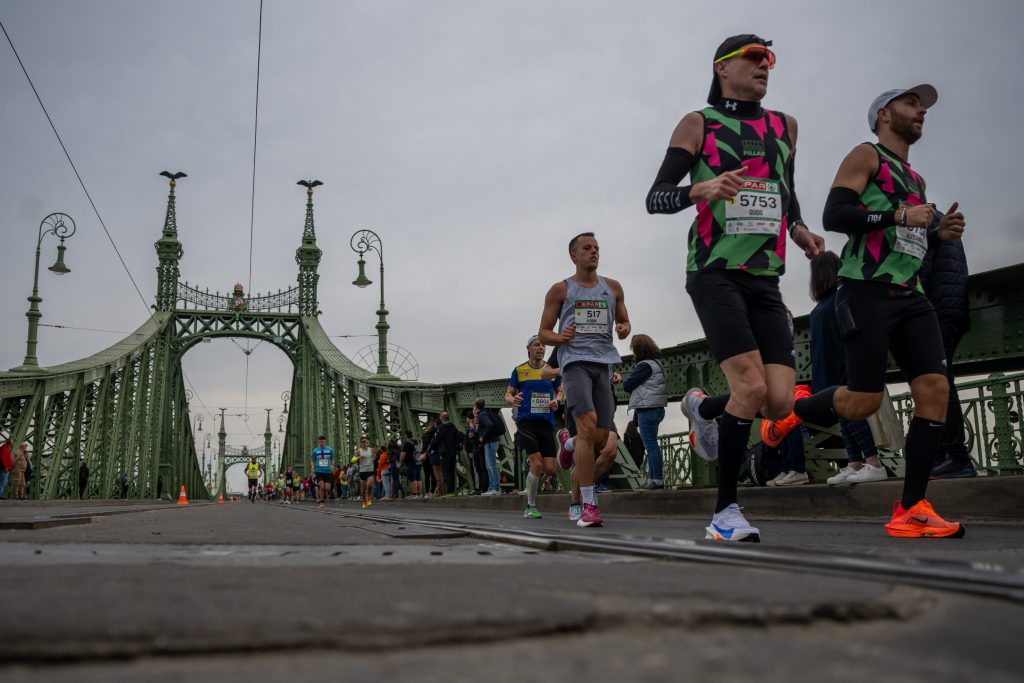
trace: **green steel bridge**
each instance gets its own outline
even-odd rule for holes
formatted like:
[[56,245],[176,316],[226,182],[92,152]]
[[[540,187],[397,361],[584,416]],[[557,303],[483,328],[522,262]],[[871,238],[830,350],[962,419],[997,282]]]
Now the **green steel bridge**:
[[[209,495],[197,453],[181,359],[195,345],[213,337],[247,337],[276,345],[294,364],[286,431],[281,450],[281,463],[303,471],[316,436],[323,432],[339,453],[351,452],[362,433],[378,444],[407,430],[420,434],[434,416],[446,410],[462,428],[462,416],[478,398],[499,406],[506,388],[505,378],[445,384],[402,381],[379,368],[377,374],[361,368],[334,346],[318,320],[318,267],[322,253],[316,243],[312,187],[308,187],[304,224],[296,254],[297,284],[289,289],[248,298],[240,291],[228,297],[179,281],[179,264],[184,252],[176,229],[175,184],[172,178],[161,238],[156,241],[158,282],[154,313],[130,336],[90,357],[53,367],[0,372],[0,437],[31,442],[34,473],[28,495],[36,499],[76,498],[79,462],[85,461],[93,474],[89,494],[105,498],[120,496],[122,475],[129,476],[128,497],[147,499],[176,494],[182,484],[192,497]],[[1004,375],[1024,368],[1024,264],[973,275],[970,282],[972,329],[960,345],[955,364],[959,376],[988,376],[962,386],[971,452],[980,468],[989,474],[1021,473],[1022,465],[1024,375]],[[664,364],[670,396],[678,400],[690,386],[702,386],[714,393],[726,391],[725,380],[703,339],[664,349]],[[664,434],[667,482],[700,485],[714,482],[715,469],[690,454],[686,434]],[[836,431],[814,431],[807,445],[809,472],[822,477],[843,454],[840,450],[817,447]],[[635,488],[644,480],[641,471],[621,446],[613,478],[616,487]],[[810,366],[807,317],[795,319],[798,375],[806,380]],[[518,463],[511,435],[505,434],[499,446],[500,463],[506,487],[515,485]],[[225,490],[224,471],[242,455],[226,447],[222,417],[215,494]],[[912,408],[908,395],[893,398],[899,414],[905,417]],[[887,455],[886,462],[898,473],[901,459],[897,453]],[[269,418],[261,459],[271,452]],[[463,491],[467,485],[467,462],[458,468]],[[619,369],[628,374],[633,359],[625,357]],[[618,401],[625,404],[627,396],[619,390]]]

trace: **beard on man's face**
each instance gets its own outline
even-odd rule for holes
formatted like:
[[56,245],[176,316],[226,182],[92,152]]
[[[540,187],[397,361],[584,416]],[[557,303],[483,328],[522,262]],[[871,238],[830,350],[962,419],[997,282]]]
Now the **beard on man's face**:
[[913,144],[921,138],[923,131],[916,129],[914,125],[915,121],[914,118],[903,115],[895,110],[891,109],[890,112],[892,119],[890,126],[891,131],[909,144]]

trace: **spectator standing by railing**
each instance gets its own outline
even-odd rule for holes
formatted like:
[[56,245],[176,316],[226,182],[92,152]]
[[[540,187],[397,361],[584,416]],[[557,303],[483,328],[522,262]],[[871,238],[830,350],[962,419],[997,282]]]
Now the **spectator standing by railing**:
[[7,486],[13,467],[13,456],[12,452],[13,438],[9,437],[0,447],[0,500],[5,499],[5,493]]
[[658,440],[659,424],[664,420],[667,397],[665,377],[660,360],[660,349],[650,336],[643,334],[634,334],[631,340],[631,349],[634,355],[635,364],[633,371],[623,384],[623,388],[630,394],[629,409],[634,410],[637,427],[647,453],[648,477],[642,488],[647,489],[663,489],[663,462],[662,453]]
[[[976,470],[967,450],[962,409],[956,387],[953,360],[958,345],[970,327],[970,315],[968,295],[968,282],[969,274],[963,240],[937,240],[928,240],[931,246],[925,256],[920,273],[921,283],[936,312],[946,358],[946,371],[949,382],[949,394],[942,447],[939,459],[932,471],[932,478],[967,478],[976,476]],[[929,232],[935,233],[944,214],[937,211]]]

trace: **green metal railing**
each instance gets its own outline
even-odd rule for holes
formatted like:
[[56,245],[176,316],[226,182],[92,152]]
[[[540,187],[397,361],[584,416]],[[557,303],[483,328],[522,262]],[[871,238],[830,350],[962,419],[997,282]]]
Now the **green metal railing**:
[[[1024,373],[1009,375],[994,373],[983,379],[956,384],[963,412],[968,451],[977,468],[989,474],[1024,474],[1024,447],[1024,424],[1020,421],[1024,409]],[[893,404],[905,428],[914,409],[910,393],[893,396]]]
[[[994,373],[985,378],[961,383],[957,387],[964,416],[967,449],[980,474],[995,475],[1024,474],[1024,388],[1024,373],[1009,375]],[[668,488],[679,486],[706,486],[715,484],[717,474],[714,466],[704,461],[691,452],[688,432],[659,435],[659,442],[663,451],[665,484]],[[809,429],[805,444],[807,471],[813,479],[822,479],[834,473],[846,462],[846,452],[834,439],[839,436],[838,426],[828,429]],[[893,406],[905,428],[914,410],[910,392],[892,396]],[[880,458],[893,475],[903,476],[902,453],[880,449]],[[756,428],[752,432],[751,445],[758,441]]]

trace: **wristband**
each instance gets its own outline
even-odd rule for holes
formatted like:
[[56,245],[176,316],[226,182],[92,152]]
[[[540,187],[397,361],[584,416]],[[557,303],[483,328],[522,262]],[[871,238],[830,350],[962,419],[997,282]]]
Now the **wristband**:
[[793,234],[797,226],[802,226],[806,229],[810,230],[809,229],[802,219],[797,219],[791,223],[788,227],[788,232],[791,238],[793,237]]
[[901,212],[900,217],[897,223],[899,227],[906,227],[907,212],[907,208],[903,207]]

